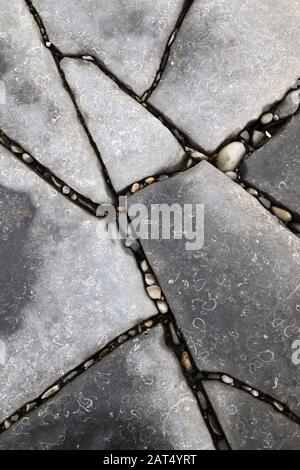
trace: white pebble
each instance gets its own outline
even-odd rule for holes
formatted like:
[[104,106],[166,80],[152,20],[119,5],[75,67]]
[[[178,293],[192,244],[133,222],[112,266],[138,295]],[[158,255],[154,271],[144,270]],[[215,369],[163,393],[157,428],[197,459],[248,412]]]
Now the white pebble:
[[152,286],[147,287],[147,291],[151,299],[152,298],[153,300],[157,300],[161,299],[162,295],[162,293],[160,287],[156,285],[152,285]]
[[132,186],[130,191],[132,192],[130,193],[135,193],[139,191],[140,187],[140,184],[138,183],[134,183]]
[[222,375],[221,379],[223,382],[224,383],[230,385],[234,384],[234,379],[226,375]]
[[148,270],[149,272],[149,266],[146,260],[143,260],[140,265],[143,272],[146,273]]
[[56,385],[55,386],[51,388],[44,393],[41,398],[42,398],[43,401],[45,399],[48,398],[53,395],[59,391],[59,387],[60,386]]
[[24,162],[28,164],[33,163],[34,159],[28,154],[27,153],[23,153],[22,158]]
[[243,143],[239,142],[234,142],[225,146],[219,153],[217,159],[217,166],[221,171],[226,172],[232,171],[236,169],[246,153],[246,149]]
[[148,286],[150,286],[155,285],[156,281],[154,275],[150,273],[147,273],[145,276],[145,281]]
[[13,153],[15,153],[19,154],[23,152],[23,150],[18,146],[14,145],[13,144],[10,148]]
[[160,313],[165,314],[169,311],[169,308],[167,303],[163,300],[158,300],[157,302],[157,306]]
[[62,191],[63,194],[65,195],[69,195],[71,191],[69,187],[67,186],[63,186]]
[[270,124],[273,120],[274,116],[273,117],[273,113],[266,113],[261,117],[260,122],[261,120],[261,124],[266,125]]

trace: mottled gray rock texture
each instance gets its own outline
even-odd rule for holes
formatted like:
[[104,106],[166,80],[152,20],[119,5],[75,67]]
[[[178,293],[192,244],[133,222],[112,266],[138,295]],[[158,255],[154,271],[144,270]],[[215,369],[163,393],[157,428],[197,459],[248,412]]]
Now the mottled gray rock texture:
[[81,60],[64,59],[62,65],[68,81],[75,95],[76,100],[84,116],[85,121],[100,151],[114,188],[119,192],[135,182],[154,174],[161,174],[167,172],[172,172],[182,166],[185,156],[185,152],[171,133],[159,120],[152,115],[140,104],[124,92],[94,64]]
[[271,405],[261,402],[245,392],[239,390],[225,385],[219,382],[205,382],[204,386],[224,432],[233,450],[299,450],[300,444],[300,426],[273,409]]
[[34,157],[75,190],[96,202],[105,202],[109,199],[99,161],[91,146],[83,128],[78,119],[73,103],[64,87],[63,83],[51,54],[44,45],[34,19],[23,0],[0,0],[0,8],[2,13],[0,17],[0,79],[5,85],[6,90],[5,103],[0,105],[0,127],[9,137],[25,147]]
[[126,343],[68,385],[52,399],[24,418],[7,432],[0,436],[0,449],[32,449],[36,450],[75,449],[141,450],[145,449],[154,450],[213,450],[213,444],[194,397],[184,379],[174,354],[167,347],[164,342],[163,328],[159,326],[149,333]]
[[[131,204],[142,203],[149,207],[155,204],[192,204],[194,215],[196,211],[196,204],[204,204],[204,247],[198,250],[187,250],[186,240],[177,240],[173,237],[169,240],[143,240],[142,243],[149,261],[184,334],[197,365],[202,370],[223,372],[236,377],[285,402],[299,415],[299,365],[293,362],[293,342],[300,339],[299,297],[300,293],[300,240],[262,207],[259,202],[226,176],[207,162],[202,162],[191,170],[145,189],[130,198]],[[147,228],[153,222],[150,214],[141,214]],[[198,228],[198,235],[201,242],[201,224]],[[176,234],[180,237],[180,231],[177,226]],[[174,217],[170,226],[174,227]],[[190,219],[188,211],[186,220]]]
[[175,26],[184,5],[184,0],[127,0],[63,0],[34,0],[33,2],[44,22],[51,41],[65,54],[94,55],[108,67],[120,79],[141,95],[150,87],[156,75],[170,35]]
[[298,40],[300,32],[300,0],[254,0],[243,2],[237,0],[195,0],[180,30],[171,51],[168,64],[159,86],[150,99],[151,103],[166,115],[194,141],[208,152],[214,152],[227,138],[234,136],[252,120],[257,119],[266,107],[281,99],[298,78],[300,69],[300,45]]
[[53,189],[1,147],[0,152],[0,254],[1,263],[0,276],[0,342],[1,346],[0,375],[0,421],[40,394],[57,379],[103,347],[111,340],[133,326],[156,313],[156,309],[145,292],[142,279],[131,252],[122,248],[121,244],[103,238],[105,222],[96,219],[71,203]]
[[299,184],[300,172],[300,115],[298,114],[264,146],[245,160],[240,168],[242,179],[250,185],[266,193],[277,202],[280,203],[296,213],[300,214],[300,188]]

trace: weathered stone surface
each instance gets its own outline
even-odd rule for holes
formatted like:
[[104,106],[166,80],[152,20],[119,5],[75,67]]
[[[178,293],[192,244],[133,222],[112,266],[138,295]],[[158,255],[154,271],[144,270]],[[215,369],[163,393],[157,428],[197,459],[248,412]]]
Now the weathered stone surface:
[[0,421],[20,407],[40,394],[62,375],[79,364],[121,333],[156,313],[156,308],[147,296],[135,261],[129,251],[122,248],[118,242],[103,239],[105,223],[88,214],[68,201],[1,147],[0,152],[0,257],[1,261],[0,276],[0,342],[2,352],[0,356]]
[[33,449],[37,450],[64,449],[95,449],[122,450],[130,449],[183,450],[213,449],[213,444],[194,397],[183,377],[175,357],[164,343],[163,327],[159,326],[149,333],[127,343],[108,356],[64,388],[58,395],[22,420],[8,431],[0,436],[0,449]]
[[284,205],[289,209],[300,214],[300,188],[299,184],[300,174],[300,115],[298,114],[292,118],[290,122],[280,131],[264,146],[249,157],[245,159],[240,169],[241,171],[242,179],[251,185],[266,193],[278,202]]
[[160,174],[177,170],[183,163],[185,152],[171,133],[158,119],[153,116],[140,104],[124,92],[94,64],[81,60],[64,59],[62,65],[67,79],[75,94],[76,99],[91,133],[100,151],[112,182],[117,191],[123,190],[135,182],[154,174]]
[[195,0],[180,30],[170,55],[168,64],[159,86],[149,100],[207,152],[213,152],[226,139],[239,133],[251,120],[258,119],[264,108],[281,99],[298,78],[300,71],[300,45],[298,40],[300,32],[300,0],[254,0],[247,2],[236,0]]
[[[186,250],[186,240],[143,240],[144,249],[165,295],[187,340],[198,367],[203,370],[222,372],[245,381],[276,398],[288,403],[295,412],[299,413],[299,367],[293,361],[293,344],[300,336],[299,299],[300,291],[300,240],[262,207],[258,201],[207,162],[203,162],[192,169],[141,191],[130,198],[131,204],[142,203],[148,207],[152,204],[204,204],[205,217],[204,230],[204,245],[202,249],[191,251]],[[198,236],[201,243],[201,225],[198,229]],[[151,219],[149,214],[143,214],[144,219]],[[145,225],[149,227],[150,222],[146,220]]]
[[1,15],[0,20],[0,79],[5,85],[6,92],[5,103],[0,105],[0,128],[14,140],[25,147],[34,157],[74,189],[96,202],[103,202],[108,200],[108,196],[101,170],[100,164],[79,121],[73,104],[64,86],[51,54],[45,47],[40,37],[40,33],[32,16],[23,0],[14,0],[10,1],[0,0]]
[[237,389],[224,385],[219,382],[205,382],[204,385],[225,434],[233,450],[298,450],[300,446],[300,427],[289,419],[275,411],[270,405],[264,403]]
[[170,35],[180,15],[184,4],[184,0],[139,0],[96,0],[66,0],[62,2],[58,0],[34,0],[33,3],[44,21],[51,40],[63,53],[68,54],[94,55],[122,80],[140,94],[150,87],[154,79]]

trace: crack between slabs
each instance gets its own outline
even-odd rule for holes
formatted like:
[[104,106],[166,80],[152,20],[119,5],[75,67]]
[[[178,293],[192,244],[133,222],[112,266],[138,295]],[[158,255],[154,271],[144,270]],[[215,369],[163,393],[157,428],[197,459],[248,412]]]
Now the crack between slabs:
[[[196,144],[168,118],[161,113],[153,106],[148,103],[142,102],[142,99],[127,85],[115,75],[97,58],[89,53],[85,54],[63,54],[50,40],[43,22],[38,12],[30,0],[24,0],[40,31],[41,37],[46,47],[51,53],[56,64],[64,85],[72,100],[77,112],[79,120],[84,127],[91,143],[99,159],[100,152],[89,131],[81,112],[78,107],[73,93],[65,77],[65,75],[60,65],[61,60],[65,58],[76,59],[81,59],[89,61],[95,65],[107,76],[116,83],[119,88],[146,109],[151,114],[161,122],[173,135],[184,150],[188,147],[202,152],[201,148]],[[101,164],[104,168],[104,173],[107,174],[106,168],[101,158]],[[189,2],[192,0],[186,0]]]
[[58,177],[51,171],[38,161],[18,143],[14,141],[9,137],[0,129],[0,144],[4,147],[23,164],[51,186],[58,192],[74,204],[92,215],[96,215],[97,207],[100,205],[95,203],[86,197],[74,190],[71,186],[66,184],[62,179]]
[[95,364],[99,363],[102,359],[122,345],[148,331],[162,322],[165,321],[163,315],[158,314],[147,319],[123,333],[111,341],[105,346],[91,356],[84,360],[81,364],[67,372],[65,375],[55,382],[40,395],[36,399],[32,400],[24,405],[3,421],[0,425],[0,434],[6,431],[10,427],[32,411],[38,408],[47,401],[53,397],[68,384],[81,375]]
[[185,18],[195,0],[185,0],[181,13],[177,21],[175,26],[170,35],[163,55],[160,64],[159,68],[150,88],[144,92],[142,99],[143,102],[146,102],[150,97],[159,84],[165,69],[167,65],[171,50],[173,44],[177,36],[179,30]]

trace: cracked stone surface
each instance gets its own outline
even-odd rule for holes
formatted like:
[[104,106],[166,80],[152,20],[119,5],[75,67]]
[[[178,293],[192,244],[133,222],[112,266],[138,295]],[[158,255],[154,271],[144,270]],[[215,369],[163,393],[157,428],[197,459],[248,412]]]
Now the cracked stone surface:
[[[235,183],[207,162],[202,162],[194,168],[168,180],[147,188],[130,198],[131,204],[142,203],[149,208],[151,204],[195,204],[204,204],[204,244],[201,249],[187,250],[185,239],[178,240],[173,237],[169,240],[142,240],[143,247],[167,299],[184,334],[196,363],[200,370],[223,372],[236,377],[286,403],[299,415],[299,370],[292,360],[294,340],[300,340],[299,298],[300,274],[300,240],[284,227],[251,196]],[[148,227],[148,217],[142,213],[143,224]],[[201,234],[201,225],[197,230]]]
[[156,174],[161,174],[177,170],[182,166],[185,156],[185,152],[171,133],[159,120],[152,115],[140,104],[124,92],[94,64],[81,60],[63,59],[62,66],[64,71],[91,133],[100,151],[114,188],[119,192],[135,182]]
[[99,162],[79,121],[73,104],[64,86],[51,54],[45,47],[41,39],[40,32],[24,1],[20,0],[13,0],[9,2],[0,0],[1,11],[0,26],[1,33],[0,42],[0,79],[5,85],[6,90],[4,103],[0,103],[0,128],[13,140],[20,144],[40,162],[75,190],[96,202],[106,202],[109,198]]
[[143,286],[143,282],[131,252],[122,248],[119,242],[103,239],[105,221],[98,220],[72,204],[54,190],[1,147],[0,152],[0,213],[1,217],[0,234],[1,281],[0,304],[0,341],[2,349],[0,365],[0,420],[4,419],[28,401],[33,400],[60,377],[106,345],[110,341],[144,319],[156,314],[155,307],[147,296]]
[[300,163],[299,157],[300,151],[300,115],[298,114],[264,146],[245,160],[241,167],[241,171],[242,179],[252,186],[254,186],[261,191],[265,192],[277,202],[280,203],[296,213],[300,214],[300,189],[299,185]]
[[185,19],[172,48],[167,67],[159,85],[149,101],[168,117],[196,143],[208,152],[213,152],[227,139],[235,135],[251,121],[257,119],[264,109],[282,98],[299,77],[300,65],[300,45],[298,39],[300,32],[300,0],[253,0],[245,2],[238,0],[195,0]]
[[5,434],[0,436],[0,449],[32,449],[36,450],[67,449],[99,449],[122,450],[135,449],[180,450],[213,450],[214,446],[199,410],[196,400],[184,380],[176,359],[164,343],[163,327],[158,326],[148,334],[128,342],[75,380],[39,409],[25,417]]
[[220,382],[204,382],[204,386],[218,416],[221,425],[227,436],[229,442],[233,450],[298,450],[300,445],[300,427],[284,416],[273,410],[271,406],[252,397],[247,393],[221,383]]
[[33,2],[44,22],[51,40],[64,54],[89,55],[95,56],[101,61],[120,79],[141,95],[150,87],[160,66],[160,62],[169,38],[175,26],[184,5],[184,0],[127,0],[73,0],[34,0]]

